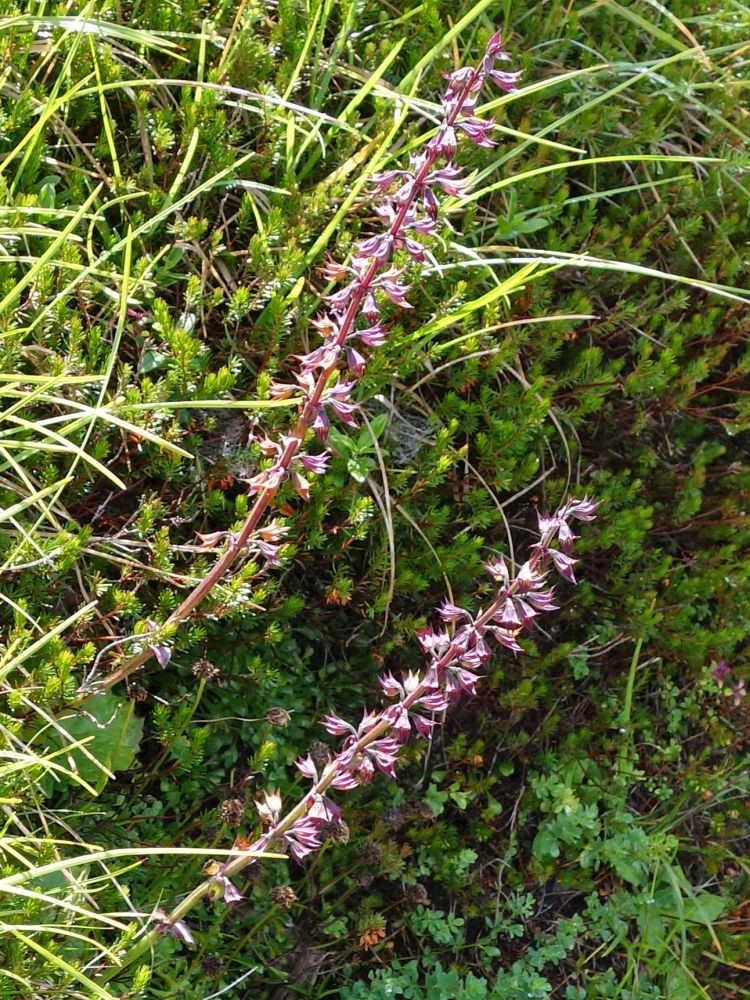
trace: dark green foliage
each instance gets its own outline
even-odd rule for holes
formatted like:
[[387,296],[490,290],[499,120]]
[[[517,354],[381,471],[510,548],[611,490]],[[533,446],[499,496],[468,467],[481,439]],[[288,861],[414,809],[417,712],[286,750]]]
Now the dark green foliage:
[[[95,4],[97,21],[136,28],[138,36],[62,30],[67,5],[44,8],[50,23],[3,23],[0,50],[13,70],[0,96],[0,217],[9,251],[0,261],[2,384],[0,507],[31,501],[2,524],[3,730],[8,811],[3,878],[85,852],[83,844],[134,849],[132,857],[24,882],[36,891],[107,914],[168,908],[199,882],[206,856],[139,859],[139,845],[223,850],[255,828],[258,790],[277,787],[290,805],[302,790],[291,762],[327,736],[317,724],[328,709],[352,718],[377,702],[377,671],[417,668],[416,634],[446,591],[474,607],[490,592],[480,564],[491,551],[524,554],[535,516],[573,490],[599,499],[600,516],[578,542],[580,588],[560,587],[561,606],[516,659],[498,655],[477,699],[454,710],[430,747],[410,746],[400,780],[342,796],[349,843],[332,842],[305,868],[273,860],[248,870],[240,905],[203,902],[187,919],[198,947],[162,937],[151,977],[131,966],[108,987],[114,996],[202,998],[246,976],[228,997],[675,998],[748,996],[745,919],[748,800],[746,725],[750,502],[747,305],[701,285],[747,286],[748,208],[743,8],[695,4],[478,4],[454,51],[444,36],[473,6],[443,3],[159,3]],[[413,112],[393,131],[399,92],[435,101],[444,69],[477,56],[493,17],[527,83],[550,84],[493,109],[499,125],[559,144],[505,135],[497,151],[464,150],[461,161],[478,175],[468,202],[447,205],[452,229],[430,243],[435,262],[422,273],[360,384],[362,430],[332,432],[333,465],[304,506],[284,487],[272,515],[290,529],[281,571],[245,561],[180,632],[162,636],[173,652],[166,670],[152,663],[101,712],[66,723],[76,688],[106,644],[162,622],[208,568],[249,509],[244,485],[265,459],[248,440],[252,420],[283,433],[293,411],[269,405],[269,386],[312,342],[309,323],[326,288],[315,268],[376,223],[362,173],[374,160],[397,165],[432,125]],[[38,897],[6,900],[2,920],[43,929],[8,938],[7,996],[92,995],[94,944],[62,933],[71,912]],[[49,721],[88,743],[116,776],[107,782]],[[136,931],[97,924],[89,937],[124,949]],[[716,157],[716,163],[642,161],[644,155]],[[3,0],[0,18],[28,15],[25,5]],[[11,765],[19,746],[39,756],[22,770]],[[129,753],[114,759],[112,735],[126,734]],[[276,888],[291,885],[297,900],[287,909]],[[130,645],[104,653],[103,671]],[[723,659],[731,673],[720,681],[711,670]]]

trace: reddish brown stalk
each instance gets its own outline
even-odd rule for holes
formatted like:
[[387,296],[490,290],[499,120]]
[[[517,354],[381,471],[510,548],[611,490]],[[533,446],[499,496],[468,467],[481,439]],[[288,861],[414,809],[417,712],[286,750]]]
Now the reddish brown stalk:
[[[261,858],[274,842],[283,837],[306,812],[310,801],[322,797],[334,781],[337,772],[335,767],[330,767],[290,811],[269,832],[253,843],[251,850],[224,863],[221,874],[230,879]],[[215,890],[216,880],[213,876],[200,884],[190,893],[165,917],[161,927],[177,925],[199,902]],[[121,965],[106,972],[103,978],[108,979],[124,966],[128,965],[154,945],[163,931],[154,927],[137,941],[123,958]],[[519,582],[516,577],[473,623],[479,628],[490,623],[509,597],[518,592]],[[387,719],[382,718],[349,749],[355,755],[362,754],[369,745],[384,736],[392,725]],[[554,527],[546,530],[528,561],[528,566],[532,573],[537,569],[556,533]],[[461,644],[452,643],[436,663],[438,673],[447,669],[466,651]],[[416,703],[428,691],[427,673],[418,686],[400,702],[406,710]]]
[[[278,491],[279,485],[269,485],[261,489],[241,530],[230,539],[227,549],[207,575],[194,588],[164,622],[164,630],[186,621],[219,582],[245,547],[258,526],[262,516]],[[310,428],[329,380],[338,367],[338,360],[322,370],[279,459],[278,466],[284,473],[288,471]],[[145,664],[155,653],[148,641],[150,637],[146,632],[143,637],[144,647],[137,653],[127,658],[113,671],[79,691],[78,701],[82,701],[93,693],[105,690],[125,679]],[[351,332],[363,301],[376,275],[390,262],[376,257],[357,286],[339,328],[335,343],[336,348],[342,348]],[[388,231],[389,236],[398,237],[408,212],[439,155],[439,148],[435,145],[427,145],[425,160]],[[477,67],[473,70],[451,112],[442,124],[450,128],[457,122],[465,99],[481,75],[481,69]]]

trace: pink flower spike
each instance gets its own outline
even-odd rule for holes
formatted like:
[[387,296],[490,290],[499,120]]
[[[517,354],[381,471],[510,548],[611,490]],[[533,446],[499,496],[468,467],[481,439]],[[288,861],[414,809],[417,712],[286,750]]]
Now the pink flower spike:
[[591,500],[586,495],[582,500],[578,501],[572,498],[567,503],[563,509],[569,515],[571,515],[582,521],[593,521],[599,504]]
[[232,904],[241,901],[244,897],[237,889],[227,876],[219,874],[213,878],[217,885],[222,889],[223,897],[223,901],[228,904]]
[[441,618],[445,622],[457,622],[465,618],[470,620],[471,616],[469,612],[464,609],[457,606],[445,599],[436,609]]
[[349,735],[350,734],[356,735],[356,731],[352,725],[334,713],[325,716],[323,722],[324,728],[331,734],[337,736]]
[[549,553],[553,560],[555,566],[560,575],[571,583],[575,584],[576,582],[572,568],[577,561],[569,556],[555,549],[548,549]]
[[279,565],[280,561],[278,557],[278,553],[280,549],[280,545],[275,545],[258,539],[255,544],[256,544],[259,551],[269,565]]
[[494,121],[490,119],[487,120],[471,117],[458,122],[457,126],[476,144],[483,147],[492,147],[497,144],[490,138],[490,133],[494,127]]
[[396,697],[402,697],[404,692],[402,686],[398,683],[390,672],[379,677],[379,682],[382,690],[385,697],[391,698]]
[[489,575],[497,582],[501,582],[507,587],[510,581],[509,570],[504,559],[502,556],[489,560],[483,564]]
[[302,775],[309,780],[314,781],[318,781],[318,775],[316,766],[309,754],[307,757],[298,759],[295,763],[295,765]]
[[361,377],[364,371],[366,364],[366,358],[358,351],[354,347],[346,347],[346,359],[348,367],[352,374],[356,377]]
[[300,456],[300,462],[307,471],[315,474],[322,475],[327,471],[331,456],[329,452],[325,451],[315,455],[304,455]]

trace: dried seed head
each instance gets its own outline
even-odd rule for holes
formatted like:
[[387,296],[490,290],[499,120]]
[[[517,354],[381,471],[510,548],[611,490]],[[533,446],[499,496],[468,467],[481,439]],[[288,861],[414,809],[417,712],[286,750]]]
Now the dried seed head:
[[331,758],[329,746],[321,740],[313,740],[310,745],[309,750],[309,754],[317,768],[320,770],[326,766]]
[[281,707],[270,707],[266,713],[266,718],[268,722],[275,726],[284,727],[288,725],[291,717],[289,712],[285,709]]
[[194,664],[192,671],[196,677],[210,680],[216,677],[220,673],[219,669],[212,664],[207,658],[201,658]]
[[128,694],[130,698],[137,702],[142,702],[148,699],[148,691],[141,684],[134,682],[128,685]]
[[271,896],[274,903],[288,910],[296,902],[298,897],[292,888],[287,885],[277,885],[272,889]]
[[331,820],[321,827],[321,836],[330,839],[333,844],[344,844],[348,843],[350,833],[348,825],[342,820]]
[[221,821],[231,828],[236,828],[243,822],[245,815],[245,804],[241,799],[235,798],[228,798],[221,803],[218,810]]
[[405,900],[408,905],[415,908],[420,905],[429,905],[430,901],[428,893],[425,887],[420,883],[416,883],[405,886],[405,894]]
[[381,864],[383,857],[383,852],[381,846],[375,843],[371,841],[363,843],[359,849],[360,857],[369,865],[376,867]]
[[396,830],[400,829],[404,824],[406,820],[405,810],[401,807],[395,806],[386,810],[383,815],[383,820],[391,829]]
[[223,962],[218,958],[211,955],[206,955],[201,960],[201,964],[203,971],[208,978],[214,979],[218,979],[221,975],[224,969]]

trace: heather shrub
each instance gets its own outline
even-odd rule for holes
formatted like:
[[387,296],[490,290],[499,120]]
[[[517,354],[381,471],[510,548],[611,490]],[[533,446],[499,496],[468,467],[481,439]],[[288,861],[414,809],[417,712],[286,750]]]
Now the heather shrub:
[[[153,5],[39,11],[0,4],[8,77],[2,88],[2,355],[3,659],[5,980],[7,995],[280,996],[714,997],[743,995],[747,767],[744,688],[747,622],[746,187],[742,14],[699,6],[456,5],[429,2],[394,12],[379,4]],[[310,329],[329,281],[316,270],[328,255],[343,261],[378,228],[369,174],[402,168],[436,129],[443,72],[474,62],[498,23],[522,79],[520,94],[485,97],[497,148],[463,147],[460,164],[473,183],[443,206],[451,228],[426,238],[430,254],[407,296],[411,310],[386,305],[389,338],[374,351],[356,387],[358,430],[335,423],[329,434],[330,467],[303,502],[283,483],[270,513],[287,527],[277,569],[254,551],[179,630],[163,624],[210,569],[251,508],[248,486],[263,468],[260,428],[275,440],[292,426],[297,406],[272,391],[318,343]],[[536,516],[588,491],[600,510],[577,544],[580,586],[559,589],[561,608],[521,639],[523,654],[495,656],[474,699],[457,704],[430,740],[405,747],[393,782],[379,778],[342,799],[344,824],[302,865],[275,859],[247,867],[235,885],[243,900],[202,902],[185,921],[195,946],[168,933],[110,983],[101,974],[147,922],[213,877],[236,836],[252,842],[266,791],[295,803],[307,790],[292,762],[335,746],[320,726],[332,708],[347,721],[379,703],[378,677],[422,668],[416,637],[446,593],[455,606],[488,604],[490,583],[481,564],[501,555],[521,565],[535,540]],[[95,698],[92,686],[135,654],[148,632],[159,658]]]

